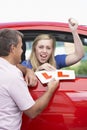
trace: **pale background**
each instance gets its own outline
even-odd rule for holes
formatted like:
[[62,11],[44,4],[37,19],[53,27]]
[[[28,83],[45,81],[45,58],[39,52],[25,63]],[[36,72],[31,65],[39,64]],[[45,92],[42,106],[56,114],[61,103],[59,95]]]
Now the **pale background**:
[[79,23],[81,25],[87,25],[87,0],[0,0],[0,23],[7,22],[11,22],[28,21],[45,21],[62,22],[68,22],[68,18],[72,17],[76,19]]

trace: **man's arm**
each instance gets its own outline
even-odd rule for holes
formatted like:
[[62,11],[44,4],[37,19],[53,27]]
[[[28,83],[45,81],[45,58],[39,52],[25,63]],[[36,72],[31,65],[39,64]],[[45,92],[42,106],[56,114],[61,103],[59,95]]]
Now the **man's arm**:
[[59,80],[57,80],[53,79],[53,80],[49,82],[47,86],[47,90],[42,96],[37,99],[34,105],[30,108],[24,111],[24,112],[28,117],[33,118],[34,118],[42,112],[48,105],[50,101],[50,100],[52,97],[54,93],[57,89],[59,86]]
[[24,75],[25,80],[28,86],[36,86],[37,82],[37,79],[35,75],[33,70],[26,67],[20,64],[18,64],[17,67],[21,70]]

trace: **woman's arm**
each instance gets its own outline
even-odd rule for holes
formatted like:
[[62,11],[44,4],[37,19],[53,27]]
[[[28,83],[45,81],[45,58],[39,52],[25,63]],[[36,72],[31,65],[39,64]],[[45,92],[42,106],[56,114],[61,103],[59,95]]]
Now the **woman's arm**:
[[78,25],[78,23],[76,22],[77,21],[71,18],[69,20],[69,26],[71,30],[73,36],[75,49],[74,53],[67,55],[66,60],[66,64],[67,66],[72,65],[76,63],[80,60],[81,60],[81,59],[84,55],[84,50],[82,42],[79,36],[77,31]]

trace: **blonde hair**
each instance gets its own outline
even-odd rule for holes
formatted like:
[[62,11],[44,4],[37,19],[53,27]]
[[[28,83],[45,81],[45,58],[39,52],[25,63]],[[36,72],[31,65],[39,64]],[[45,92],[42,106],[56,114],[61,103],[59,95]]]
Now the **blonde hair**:
[[55,67],[56,67],[55,59],[54,58],[55,44],[56,40],[55,39],[52,35],[48,34],[41,34],[37,36],[34,41],[32,46],[32,50],[30,56],[30,61],[32,65],[32,68],[35,72],[36,70],[40,65],[39,61],[38,61],[36,56],[35,53],[35,48],[38,43],[38,41],[43,40],[48,40],[52,39],[53,43],[52,47],[53,45],[53,51],[49,59],[48,63]]

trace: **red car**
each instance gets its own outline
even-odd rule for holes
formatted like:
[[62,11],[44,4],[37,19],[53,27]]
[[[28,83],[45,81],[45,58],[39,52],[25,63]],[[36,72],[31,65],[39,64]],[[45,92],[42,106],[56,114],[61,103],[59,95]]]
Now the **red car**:
[[[64,68],[63,69],[71,70],[70,69],[75,71],[75,79],[73,80],[61,80],[59,86],[59,88],[53,96],[47,108],[39,115],[35,118],[34,119],[30,119],[25,115],[23,115],[23,121],[22,125],[21,130],[36,130],[34,129],[41,130],[47,130],[51,129],[60,130],[87,130],[87,27],[85,26],[79,26],[78,28],[78,32],[81,39],[82,40],[85,52],[85,56],[76,64],[72,66]],[[23,60],[28,58],[31,51],[32,43],[35,38],[38,34],[45,33],[49,33],[55,36],[56,40],[56,45],[55,56],[56,54],[65,53],[70,53],[72,50],[74,45],[73,42],[73,38],[67,23],[47,22],[22,22],[18,23],[8,23],[0,24],[0,29],[3,28],[11,28],[16,29],[20,31],[24,34],[23,45],[24,53],[23,51],[22,60]],[[42,95],[46,90],[46,86],[42,84],[39,82],[37,86],[33,88],[29,88],[29,90],[34,99],[36,99]]]

